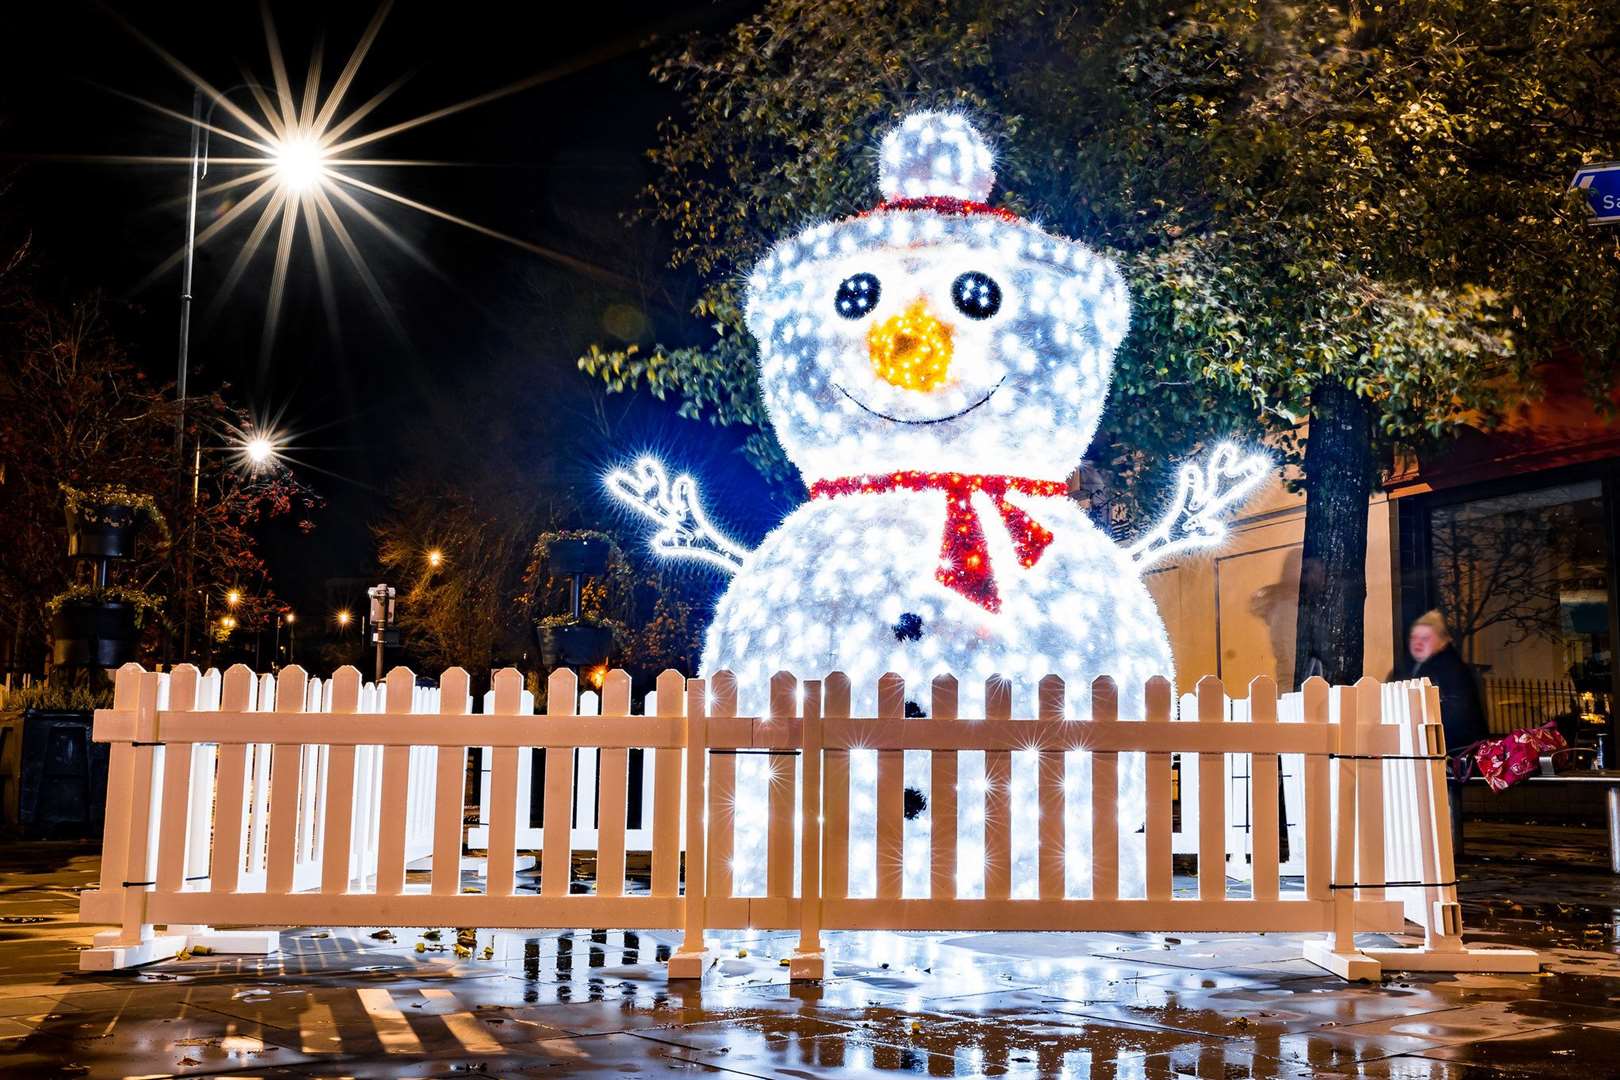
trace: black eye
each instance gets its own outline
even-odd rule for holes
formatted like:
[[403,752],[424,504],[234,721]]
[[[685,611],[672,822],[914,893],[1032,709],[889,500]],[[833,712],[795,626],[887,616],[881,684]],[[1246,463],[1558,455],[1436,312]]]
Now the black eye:
[[862,272],[848,277],[839,285],[835,299],[836,312],[845,319],[861,319],[875,308],[881,294],[881,286],[874,274]]
[[957,276],[952,286],[952,299],[957,309],[963,314],[975,320],[983,320],[992,317],[999,310],[1002,300],[1002,291],[997,282],[986,274],[976,271],[970,271]]

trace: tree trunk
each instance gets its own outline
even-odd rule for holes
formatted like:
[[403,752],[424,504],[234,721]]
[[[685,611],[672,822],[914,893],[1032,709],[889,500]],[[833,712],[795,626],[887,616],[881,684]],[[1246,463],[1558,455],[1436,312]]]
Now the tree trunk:
[[1304,461],[1305,487],[1307,498],[1296,628],[1295,686],[1317,673],[1333,684],[1350,684],[1363,675],[1368,504],[1376,468],[1372,439],[1372,414],[1366,402],[1342,386],[1325,382],[1314,388]]

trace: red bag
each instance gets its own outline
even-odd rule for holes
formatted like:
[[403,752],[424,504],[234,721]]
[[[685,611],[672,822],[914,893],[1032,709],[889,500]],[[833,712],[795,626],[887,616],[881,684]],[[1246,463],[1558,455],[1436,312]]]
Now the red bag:
[[1492,791],[1500,792],[1540,771],[1540,756],[1554,754],[1567,748],[1567,744],[1554,723],[1550,722],[1538,728],[1517,730],[1499,739],[1484,740],[1474,745],[1472,757]]

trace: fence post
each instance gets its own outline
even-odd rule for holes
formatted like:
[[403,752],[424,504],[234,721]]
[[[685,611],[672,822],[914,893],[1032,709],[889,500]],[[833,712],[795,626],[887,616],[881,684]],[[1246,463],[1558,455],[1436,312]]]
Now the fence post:
[[790,981],[820,981],[824,976],[824,958],[821,945],[822,905],[821,871],[822,853],[822,768],[821,758],[823,741],[822,684],[818,679],[803,683],[801,754],[802,765],[800,941],[789,962]]
[[[707,740],[707,686],[703,679],[686,680],[685,741],[685,851],[683,911],[684,915],[684,938],[679,950],[668,960],[668,978],[673,979],[699,979],[705,967],[704,925],[706,916],[705,883],[706,864],[705,831]],[[676,805],[671,801],[669,808],[672,814]]]
[[1331,691],[1337,714],[1333,725],[1337,786],[1335,805],[1331,808],[1333,836],[1333,870],[1331,884],[1332,929],[1330,938],[1308,941],[1305,946],[1305,958],[1348,980],[1377,980],[1381,974],[1380,963],[1357,950],[1354,942],[1355,922],[1356,877],[1358,862],[1358,808],[1357,795],[1359,732],[1357,720],[1357,697],[1350,687],[1338,686]]
[[119,809],[106,815],[101,891],[115,897],[107,906],[99,906],[97,911],[113,917],[121,926],[94,934],[93,947],[80,953],[80,969],[100,971],[135,966],[177,952],[185,943],[184,935],[155,935],[147,913],[149,891],[155,883],[156,826],[161,812],[162,776],[157,710],[161,676],[132,663],[120,668],[115,681],[114,714],[131,714],[133,723],[125,737],[115,741],[110,753],[108,805]]

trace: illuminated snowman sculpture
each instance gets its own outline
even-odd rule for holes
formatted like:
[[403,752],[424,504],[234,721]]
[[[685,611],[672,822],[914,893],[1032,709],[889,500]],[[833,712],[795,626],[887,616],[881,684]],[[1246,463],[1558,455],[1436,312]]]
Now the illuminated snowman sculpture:
[[[967,716],[991,674],[1010,678],[1027,713],[1039,678],[1053,672],[1067,680],[1072,707],[1083,713],[1093,678],[1106,674],[1117,680],[1121,718],[1140,718],[1145,681],[1174,671],[1166,631],[1141,576],[1145,567],[1174,552],[1219,541],[1223,515],[1260,482],[1270,462],[1223,445],[1202,465],[1184,466],[1169,514],[1130,548],[1115,544],[1072,497],[1069,479],[1100,423],[1115,351],[1129,326],[1129,294],[1114,263],[1094,251],[986,203],[993,181],[991,150],[963,115],[928,111],[911,115],[883,139],[879,165],[882,201],[864,215],[814,226],[777,244],[747,278],[745,318],[760,347],[760,383],[776,437],[809,486],[810,499],[748,553],[714,529],[701,509],[691,477],[670,478],[652,458],[609,475],[609,490],[659,524],[652,546],[662,553],[700,558],[734,573],[708,632],[702,670],[735,672],[745,707],[759,705],[774,671],[815,679],[839,670],[851,678],[857,710],[874,706],[876,679],[887,671],[903,676],[911,700],[926,706],[928,679],[947,671],[959,679]],[[1141,769],[1121,769],[1120,805],[1142,806]],[[1128,844],[1121,883],[1141,878]]]

